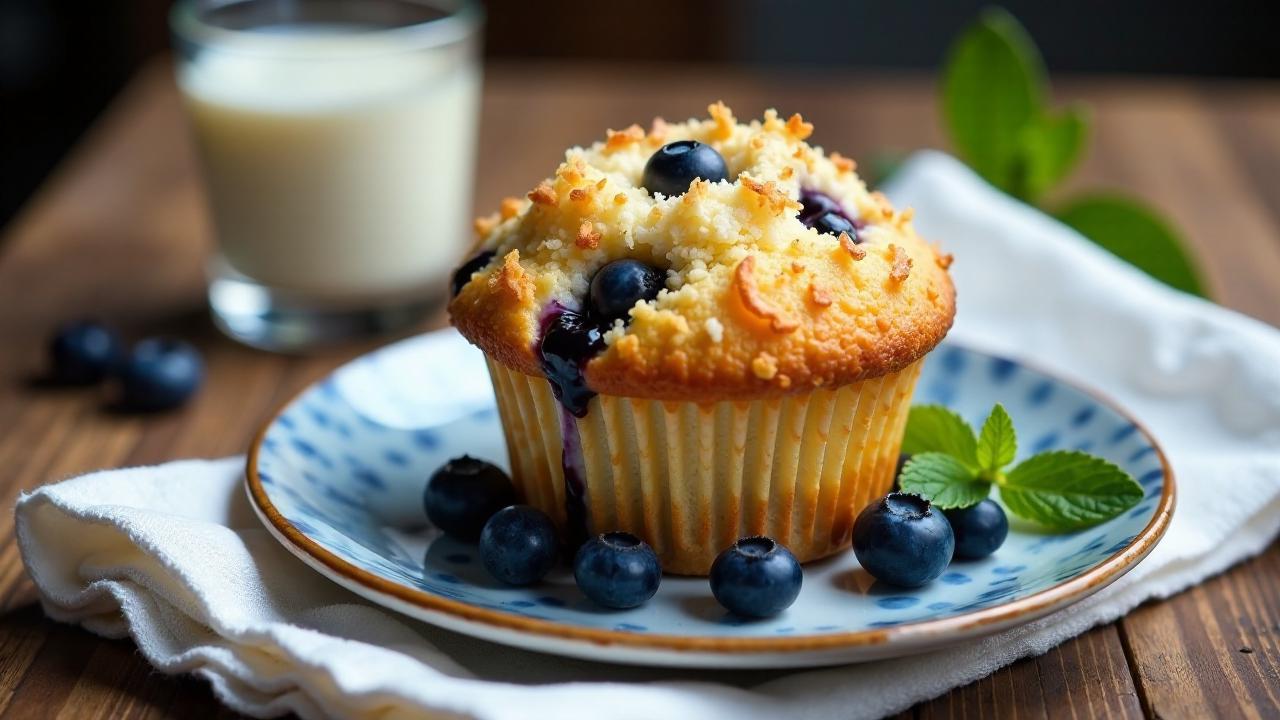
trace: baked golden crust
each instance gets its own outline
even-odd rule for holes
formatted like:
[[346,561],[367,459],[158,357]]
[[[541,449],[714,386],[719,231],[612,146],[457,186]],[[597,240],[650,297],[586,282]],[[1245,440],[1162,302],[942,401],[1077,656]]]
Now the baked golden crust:
[[[477,226],[482,235],[477,251],[494,251],[495,259],[474,275],[450,305],[451,318],[461,333],[500,363],[530,375],[541,375],[535,347],[541,318],[553,303],[577,309],[597,268],[625,256],[668,269],[667,289],[651,302],[637,304],[628,323],[617,322],[605,335],[607,347],[585,367],[586,382],[596,392],[618,396],[705,401],[754,398],[845,384],[898,371],[931,350],[949,330],[955,313],[954,289],[946,270],[951,261],[914,232],[910,211],[897,212],[881,194],[868,192],[849,160],[804,143],[814,128],[797,115],[785,121],[770,110],[761,121],[738,124],[728,108],[718,103],[709,108],[712,119],[670,124],[657,120],[649,133],[634,125],[588,148],[571,148],[556,173],[519,200],[505,200],[500,214]],[[726,159],[732,182],[696,182],[680,197],[651,196],[640,184],[645,162],[660,145],[681,138],[712,144]],[[858,242],[809,229],[799,219],[801,189],[826,193],[859,221]]]

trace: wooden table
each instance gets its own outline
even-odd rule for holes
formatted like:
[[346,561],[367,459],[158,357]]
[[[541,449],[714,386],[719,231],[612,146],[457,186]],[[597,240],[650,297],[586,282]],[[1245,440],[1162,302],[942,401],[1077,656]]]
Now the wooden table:
[[[10,228],[0,246],[0,506],[10,508],[21,490],[91,469],[242,452],[253,430],[282,399],[373,344],[360,344],[307,358],[275,356],[240,347],[218,336],[204,316],[202,263],[211,238],[177,97],[162,61],[142,72]],[[1261,556],[1168,601],[1147,604],[1123,619],[914,709],[915,717],[1042,716],[1276,717],[1280,712],[1280,543]],[[1097,129],[1093,151],[1075,183],[1126,187],[1163,208],[1188,235],[1220,303],[1280,325],[1280,85],[1144,81],[1068,82],[1060,94],[1093,102]],[[476,207],[493,208],[501,197],[530,188],[559,161],[562,149],[659,113],[671,119],[703,114],[707,102],[722,98],[744,117],[755,117],[766,105],[802,112],[818,126],[816,141],[862,159],[883,148],[945,147],[936,122],[934,87],[922,77],[789,75],[667,67],[618,67],[587,71],[551,65],[489,68],[484,101]],[[43,619],[12,538],[12,514],[0,512],[0,716],[198,717],[225,714],[202,682],[155,674],[129,642],[112,642]],[[107,319],[132,336],[175,332],[200,344],[208,362],[209,382],[194,403],[173,415],[146,417],[111,414],[94,391],[54,391],[36,384],[46,338],[57,322],[89,314]]]

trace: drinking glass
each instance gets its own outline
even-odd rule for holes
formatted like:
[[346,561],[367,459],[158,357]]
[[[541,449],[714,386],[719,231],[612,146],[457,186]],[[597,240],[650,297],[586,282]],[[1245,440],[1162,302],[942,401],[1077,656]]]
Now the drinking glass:
[[479,50],[483,14],[478,4],[464,0],[179,0],[170,17],[178,57],[176,70],[202,165],[217,247],[209,266],[208,298],[216,325],[233,338],[264,349],[293,351],[376,332],[391,332],[416,322],[447,295],[447,275],[467,244],[481,73]]

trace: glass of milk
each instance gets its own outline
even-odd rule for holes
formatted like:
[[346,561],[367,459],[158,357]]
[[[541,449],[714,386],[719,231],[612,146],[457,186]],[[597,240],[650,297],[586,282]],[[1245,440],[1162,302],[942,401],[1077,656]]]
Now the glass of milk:
[[216,324],[233,338],[260,348],[293,351],[378,332],[392,332],[415,323],[447,297],[448,273],[467,245],[481,74],[479,53],[482,10],[469,0],[178,0],[170,19],[178,52],[177,74],[202,162],[218,249],[210,265],[209,300]]

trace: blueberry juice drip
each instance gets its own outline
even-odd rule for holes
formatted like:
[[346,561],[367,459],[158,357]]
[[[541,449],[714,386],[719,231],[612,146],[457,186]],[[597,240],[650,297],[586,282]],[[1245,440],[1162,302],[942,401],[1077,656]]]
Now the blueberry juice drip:
[[560,404],[560,426],[562,437],[562,467],[564,480],[567,525],[565,538],[574,550],[585,541],[589,532],[586,501],[587,487],[581,444],[576,419],[586,417],[589,401],[597,394],[587,386],[584,375],[585,364],[604,348],[604,328],[583,314],[554,302],[544,313],[541,323],[541,339],[539,343],[539,358],[542,369],[550,384],[553,394]]
[[566,520],[567,524],[565,540],[569,548],[574,551],[588,540],[589,526],[586,499],[587,490],[585,469],[581,444],[576,418],[562,405],[559,414],[561,432],[563,441],[562,460],[562,470],[564,479]]

